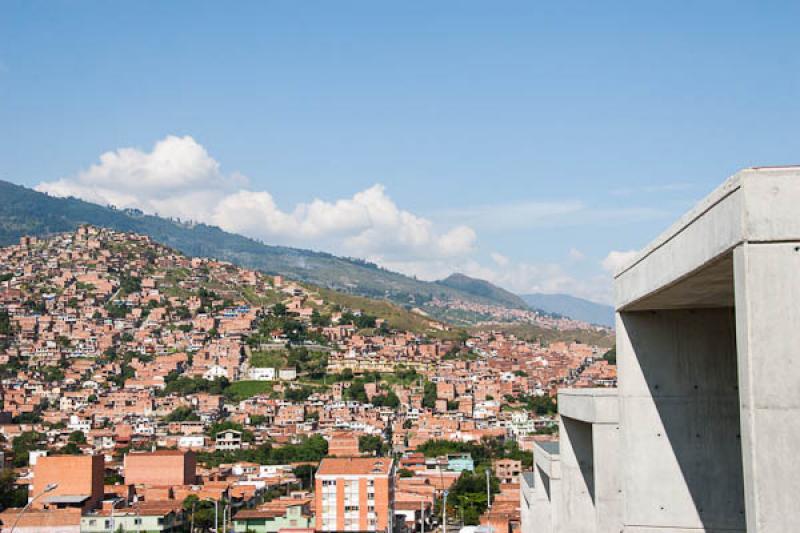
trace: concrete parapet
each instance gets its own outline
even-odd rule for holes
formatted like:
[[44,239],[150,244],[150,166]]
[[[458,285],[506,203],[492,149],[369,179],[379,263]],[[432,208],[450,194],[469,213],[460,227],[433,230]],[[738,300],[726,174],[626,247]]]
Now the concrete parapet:
[[560,524],[562,502],[561,475],[561,470],[558,441],[552,442],[535,442],[533,451],[534,459],[534,488],[531,512],[537,533],[561,533]]
[[616,533],[620,531],[622,515],[622,496],[619,456],[620,433],[617,389],[563,389],[558,392],[560,420],[560,450],[563,498],[564,502],[563,531],[579,533]]

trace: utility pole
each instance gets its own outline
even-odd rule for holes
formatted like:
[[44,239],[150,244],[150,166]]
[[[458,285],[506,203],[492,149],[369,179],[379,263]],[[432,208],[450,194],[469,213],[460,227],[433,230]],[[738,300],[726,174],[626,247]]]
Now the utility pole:
[[491,501],[490,480],[490,472],[488,468],[485,470],[486,478],[487,503],[489,509],[491,509]]
[[443,494],[443,506],[442,510],[443,520],[443,533],[447,533],[447,519],[446,508],[447,502],[448,492],[446,489]]
[[425,503],[423,500],[421,503],[421,533],[425,533]]

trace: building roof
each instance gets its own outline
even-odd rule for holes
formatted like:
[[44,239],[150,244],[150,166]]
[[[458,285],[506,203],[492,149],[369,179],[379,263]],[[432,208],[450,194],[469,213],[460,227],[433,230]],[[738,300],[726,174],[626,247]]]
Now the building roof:
[[90,498],[90,495],[54,495],[44,499],[44,502],[54,504],[76,504],[81,503],[85,501]]
[[388,475],[391,471],[393,460],[389,458],[336,458],[326,457],[322,461],[317,472],[317,476],[324,475]]
[[546,452],[552,455],[559,455],[559,441],[538,441],[537,444]]

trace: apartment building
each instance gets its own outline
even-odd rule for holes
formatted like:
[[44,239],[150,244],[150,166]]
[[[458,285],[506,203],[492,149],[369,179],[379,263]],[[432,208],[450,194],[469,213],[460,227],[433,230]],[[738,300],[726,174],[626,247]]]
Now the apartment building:
[[389,532],[393,531],[394,497],[394,461],[389,458],[336,458],[326,457],[320,464],[316,477],[315,503],[316,515],[316,529],[320,531],[378,531]]
[[153,452],[133,452],[125,455],[124,464],[125,483],[133,485],[169,486],[194,484],[197,480],[196,471],[197,464],[195,454],[189,451],[167,450],[161,450]]

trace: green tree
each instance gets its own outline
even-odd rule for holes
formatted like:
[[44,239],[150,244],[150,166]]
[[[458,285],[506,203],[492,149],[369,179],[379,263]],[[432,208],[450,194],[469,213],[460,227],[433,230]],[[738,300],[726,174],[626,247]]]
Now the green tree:
[[70,433],[68,437],[68,441],[72,443],[81,444],[85,444],[87,440],[85,434],[79,430],[75,430]]
[[24,432],[14,439],[12,445],[12,450],[14,455],[14,459],[13,463],[15,467],[23,467],[28,465],[29,452],[35,450],[45,448],[40,443],[45,435],[32,431]]
[[345,390],[345,397],[350,400],[355,401],[362,403],[368,403],[369,399],[366,393],[365,389],[365,385],[363,380],[355,380],[351,383],[350,387]]
[[191,407],[187,406],[180,406],[176,408],[163,419],[167,422],[198,421],[201,418],[194,411]]
[[434,409],[438,395],[436,384],[431,382],[427,382],[424,387],[423,397],[422,404],[424,408]]
[[293,469],[293,473],[296,477],[301,483],[301,488],[304,490],[313,490],[313,486],[312,482],[315,471],[315,467],[310,464],[302,464],[297,466]]
[[376,456],[383,456],[386,448],[384,441],[379,435],[361,435],[358,440],[359,452],[366,453]]
[[28,495],[27,485],[20,486],[16,484],[16,476],[13,470],[9,469],[0,471],[0,508],[4,509],[11,508],[21,508],[27,503]]
[[385,406],[386,407],[397,408],[400,406],[400,402],[399,398],[393,390],[389,390],[387,394],[376,395],[372,398],[371,402],[374,406],[379,407]]
[[0,335],[11,335],[11,322],[9,314],[6,310],[0,310]]

